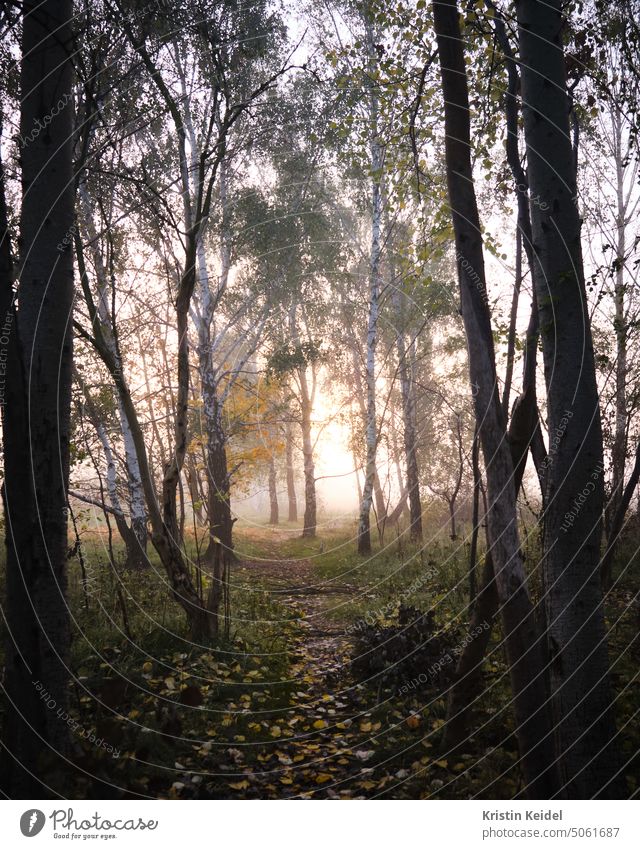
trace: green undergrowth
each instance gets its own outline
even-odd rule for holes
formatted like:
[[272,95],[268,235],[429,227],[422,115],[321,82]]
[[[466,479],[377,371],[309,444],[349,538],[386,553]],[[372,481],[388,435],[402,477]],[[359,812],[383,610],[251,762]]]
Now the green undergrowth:
[[[383,660],[384,674],[361,673],[377,666],[357,657],[372,647],[407,638],[401,615],[430,616],[455,664],[457,643],[467,634],[469,619],[468,545],[425,533],[426,545],[413,547],[389,532],[383,545],[375,538],[371,556],[357,555],[352,524],[325,526],[315,539],[302,539],[300,527],[236,526],[236,540],[239,562],[231,567],[231,627],[228,639],[196,646],[189,640],[183,611],[171,598],[161,566],[151,549],[149,570],[124,570],[122,550],[116,545],[116,569],[110,564],[103,537],[86,532],[82,544],[84,575],[77,554],[69,563],[69,601],[72,618],[70,712],[73,718],[74,759],[80,768],[74,789],[78,798],[136,796],[202,798],[360,797],[411,798],[509,798],[521,789],[508,673],[499,624],[495,622],[483,671],[483,688],[468,741],[456,754],[441,748],[451,668],[418,680],[417,668],[398,666],[392,651]],[[621,745],[630,791],[640,786],[638,711],[640,707],[640,615],[636,597],[640,575],[633,543],[624,540],[614,572],[615,586],[607,598],[606,613]],[[540,598],[538,535],[529,534],[524,549],[532,596]],[[192,536],[187,537],[186,553],[192,569],[197,547]],[[303,621],[308,611],[314,613],[312,633]]]

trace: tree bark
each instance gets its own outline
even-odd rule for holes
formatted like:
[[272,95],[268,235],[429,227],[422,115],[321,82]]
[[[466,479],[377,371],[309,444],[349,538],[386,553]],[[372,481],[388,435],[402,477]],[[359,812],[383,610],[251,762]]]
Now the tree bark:
[[[616,234],[615,238],[614,297],[615,310],[614,319],[614,329],[616,342],[615,393],[615,411],[614,438],[611,457],[612,475],[611,497],[606,512],[609,533],[623,495],[627,447],[627,335],[625,274],[626,252],[626,234],[628,203],[625,199],[624,182],[624,156],[622,146],[622,121],[619,106],[614,103],[612,113],[613,150],[616,172],[616,209],[615,218]],[[604,579],[610,581],[611,576],[607,575]]]
[[624,524],[625,516],[636,488],[640,479],[640,442],[638,442],[634,464],[632,471],[617,507],[616,512],[612,518],[608,537],[606,550],[602,562],[602,569],[603,585],[605,589],[610,589],[612,582],[612,564],[618,540]]
[[489,543],[495,569],[496,586],[501,605],[516,719],[517,736],[528,795],[533,798],[550,797],[556,789],[548,712],[545,707],[544,661],[540,637],[527,587],[518,533],[512,458],[506,440],[506,430],[498,391],[492,331],[487,295],[481,231],[473,180],[470,151],[470,121],[466,69],[456,0],[442,0],[432,4],[441,72],[445,114],[445,146],[448,191],[453,220],[462,312],[468,346],[470,377],[474,392],[475,411],[485,463],[489,504],[487,518]]
[[200,640],[212,632],[211,618],[194,587],[175,532],[175,491],[174,496],[173,532],[166,524],[157,499],[143,434],[126,378],[114,359],[110,350],[103,337],[101,325],[88,280],[81,240],[76,237],[76,253],[80,281],[94,333],[92,338],[78,323],[74,325],[80,335],[93,345],[113,379],[121,404],[130,427],[138,461],[152,533],[152,542],[166,571],[174,598],[185,610],[192,638]]
[[[514,471],[514,490],[519,493],[530,449],[538,471],[543,494],[544,467],[546,455],[540,429],[537,408],[536,381],[537,351],[539,337],[537,300],[534,288],[532,295],[532,306],[524,346],[522,392],[513,406],[507,437],[511,452]],[[518,95],[520,83],[517,67],[501,14],[496,10],[495,18],[496,38],[505,58],[508,74],[508,86],[506,102],[507,143],[506,148],[508,162],[513,177],[518,209],[518,229],[530,269],[533,275],[533,256],[529,210],[527,177],[522,166],[518,143]],[[481,691],[480,679],[481,668],[491,635],[491,627],[485,628],[463,650],[456,672],[456,680],[450,692],[447,724],[445,728],[445,746],[455,748],[464,740],[468,732],[470,709]],[[477,634],[479,627],[487,623],[492,624],[498,608],[493,562],[490,547],[485,557],[480,590],[474,605],[470,631]],[[478,464],[478,434],[476,426],[473,457],[474,478],[474,517],[482,488],[482,480]],[[508,395],[506,379],[502,402],[503,414],[507,415]],[[472,550],[477,547],[477,519],[474,519]],[[516,269],[515,289],[519,286],[519,273]],[[475,562],[475,554],[470,559],[470,569]]]
[[415,391],[407,359],[407,349],[404,330],[404,294],[400,288],[395,288],[393,297],[398,325],[396,329],[396,344],[398,356],[402,406],[403,433],[409,506],[409,539],[415,543],[423,539],[422,519],[422,508],[420,496],[419,473],[417,454],[417,440],[415,420]]
[[[352,338],[353,385],[353,390],[357,401],[362,421],[366,426],[367,416],[367,406],[360,368],[360,364],[357,347],[357,340]],[[380,526],[383,525],[387,517],[387,509],[379,475],[376,467],[374,475],[373,486],[373,502],[375,506],[380,537]],[[359,478],[357,478],[358,484],[359,504],[361,505],[363,493]],[[355,467],[358,467],[357,459],[354,454]]]
[[[358,528],[358,553],[364,555],[371,553],[370,516],[376,470],[377,445],[375,351],[377,342],[380,282],[382,206],[382,173],[384,153],[379,134],[379,106],[377,93],[371,81],[368,77],[367,87],[370,133],[370,160],[372,176],[371,193],[371,240],[369,278],[368,321],[366,347],[366,404],[365,437],[366,451],[364,481]],[[373,27],[367,19],[365,28],[370,70],[373,70],[375,51]]]
[[[197,271],[198,281],[197,294],[201,313],[196,318],[198,337],[198,354],[206,444],[207,509],[209,528],[209,543],[205,557],[211,567],[215,564],[216,545],[223,545],[226,557],[233,558],[233,521],[231,511],[231,491],[226,449],[227,439],[225,430],[218,371],[214,363],[212,334],[214,326],[216,307],[226,291],[231,267],[231,240],[227,192],[227,170],[226,163],[223,158],[220,163],[219,180],[220,205],[222,210],[222,223],[220,237],[220,273],[215,294],[211,291],[203,240],[199,237],[197,247]],[[186,126],[191,139],[192,151],[192,172],[198,174],[197,145],[189,111],[187,113]],[[199,191],[199,184],[194,187],[195,194]]]
[[[296,370],[297,381],[300,392],[299,398],[300,406],[300,421],[302,440],[305,504],[302,537],[307,538],[315,538],[317,530],[317,510],[316,487],[312,429],[312,418],[316,387],[316,377],[315,366],[311,364],[312,378],[310,387],[307,375],[307,367],[305,363]],[[297,306],[294,302],[289,309],[289,327],[291,338],[296,345],[300,345],[300,337],[297,321]]]
[[293,452],[294,446],[291,425],[287,422],[285,429],[286,475],[288,506],[288,522],[297,522],[298,518],[297,505],[297,501],[295,485],[295,470],[293,460]]
[[269,524],[274,525],[279,525],[279,509],[277,489],[277,477],[275,463],[272,456],[269,463],[268,483],[270,506],[270,515]]
[[502,399],[503,413],[506,420],[509,415],[509,406],[515,358],[515,347],[518,309],[522,278],[522,234],[521,227],[516,228],[516,256],[515,283],[513,291],[507,342],[507,352],[504,385]]
[[22,147],[21,269],[19,291],[19,311],[15,311],[3,174],[0,228],[2,232],[2,333],[0,343],[6,364],[3,392],[4,480],[3,492],[7,546],[6,597],[7,639],[5,690],[8,702],[2,759],[4,792],[11,798],[45,798],[65,793],[66,759],[71,749],[67,726],[57,713],[67,711],[68,659],[70,637],[67,586],[67,503],[72,355],[73,263],[71,245],[74,226],[74,190],[72,166],[72,5],[70,0],[25,1],[23,5],[20,124]]
[[531,218],[535,262],[534,267],[544,359],[549,432],[562,432],[546,472],[543,561],[550,661],[551,698],[562,793],[573,798],[624,795],[624,780],[615,776],[619,761],[613,739],[615,731],[599,570],[604,481],[602,437],[593,348],[583,270],[574,155],[571,144],[563,45],[563,23],[560,0],[539,3],[534,0],[520,0],[516,3],[520,45],[522,97],[529,180],[532,201]]
[[301,420],[305,502],[302,537],[311,538],[316,537],[317,525],[317,510],[315,472],[311,424],[312,402],[305,370],[301,369],[299,374],[301,389]]
[[[83,213],[83,222],[89,239],[96,279],[97,297],[96,306],[102,326],[103,336],[119,369],[124,368],[111,312],[110,286],[108,276],[99,247],[98,237],[92,215],[91,201],[85,181],[81,178],[78,189],[79,200]],[[141,565],[146,562],[147,528],[147,519],[144,494],[139,466],[130,428],[118,395],[118,408],[124,449],[131,522],[131,527],[138,546],[138,552],[129,552],[136,564]]]
[[472,462],[473,484],[472,509],[472,531],[470,543],[469,562],[469,604],[472,611],[476,602],[476,597],[478,589],[477,574],[477,554],[480,525],[479,510],[481,479],[481,474],[479,460],[479,446],[478,431],[476,425],[472,447]]
[[[127,522],[122,507],[118,490],[116,463],[111,443],[104,423],[101,419],[90,393],[81,376],[74,369],[74,376],[83,393],[86,412],[101,444],[106,466],[106,488],[118,531],[124,544],[127,555],[127,567],[132,568],[139,568],[147,565],[147,560],[141,556],[141,548],[140,541],[133,528]],[[146,518],[145,520],[145,537],[146,535]],[[136,468],[139,469],[136,457]]]

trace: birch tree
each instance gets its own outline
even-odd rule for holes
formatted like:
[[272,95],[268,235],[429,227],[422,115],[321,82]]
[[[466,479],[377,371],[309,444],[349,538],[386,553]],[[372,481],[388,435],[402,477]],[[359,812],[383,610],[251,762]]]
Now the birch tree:
[[381,278],[383,198],[382,188],[384,161],[384,148],[380,134],[379,104],[375,78],[375,37],[372,22],[367,19],[364,23],[368,63],[364,75],[364,86],[367,100],[371,183],[371,238],[369,266],[368,320],[366,342],[365,369],[366,405],[365,440],[366,447],[364,477],[358,525],[358,554],[371,553],[370,516],[376,472],[376,456],[378,441],[378,427],[376,417],[376,359],[375,355],[378,333],[379,306]]

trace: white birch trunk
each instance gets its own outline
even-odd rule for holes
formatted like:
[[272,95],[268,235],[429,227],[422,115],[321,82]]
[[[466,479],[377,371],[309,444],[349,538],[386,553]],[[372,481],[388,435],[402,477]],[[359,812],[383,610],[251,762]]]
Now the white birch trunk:
[[[89,237],[96,276],[97,288],[97,300],[96,305],[105,342],[121,373],[123,366],[114,335],[110,315],[108,276],[98,244],[98,237],[93,219],[91,201],[85,182],[80,180],[79,195],[82,209],[84,226]],[[142,550],[146,550],[147,536],[147,515],[144,492],[138,459],[131,429],[120,395],[118,395],[118,405],[120,425],[123,440],[128,489],[131,527]]]
[[[368,84],[370,133],[370,160],[372,175],[372,220],[369,281],[369,302],[366,350],[366,420],[365,424],[366,446],[365,474],[358,529],[358,552],[364,554],[371,552],[370,519],[374,483],[376,472],[376,456],[377,446],[375,354],[379,311],[382,210],[381,174],[383,166],[383,150],[379,136],[379,109],[378,98],[372,83]],[[372,26],[368,22],[365,24],[370,68],[374,63],[375,50]]]

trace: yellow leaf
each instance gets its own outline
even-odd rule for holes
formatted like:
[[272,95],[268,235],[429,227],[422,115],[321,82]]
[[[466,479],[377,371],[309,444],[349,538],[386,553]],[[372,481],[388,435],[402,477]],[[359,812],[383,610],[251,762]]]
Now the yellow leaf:
[[320,773],[316,776],[315,780],[317,784],[321,784],[331,780],[332,778],[331,774],[325,773]]
[[247,779],[241,781],[229,784],[230,787],[237,790],[243,790],[249,788],[250,784]]
[[362,721],[364,722],[361,722],[359,727],[361,732],[362,732],[366,733],[371,731],[372,727],[372,726],[371,722],[367,721]]
[[323,729],[327,727],[327,724],[325,720],[319,719],[313,723],[313,727],[316,729]]

